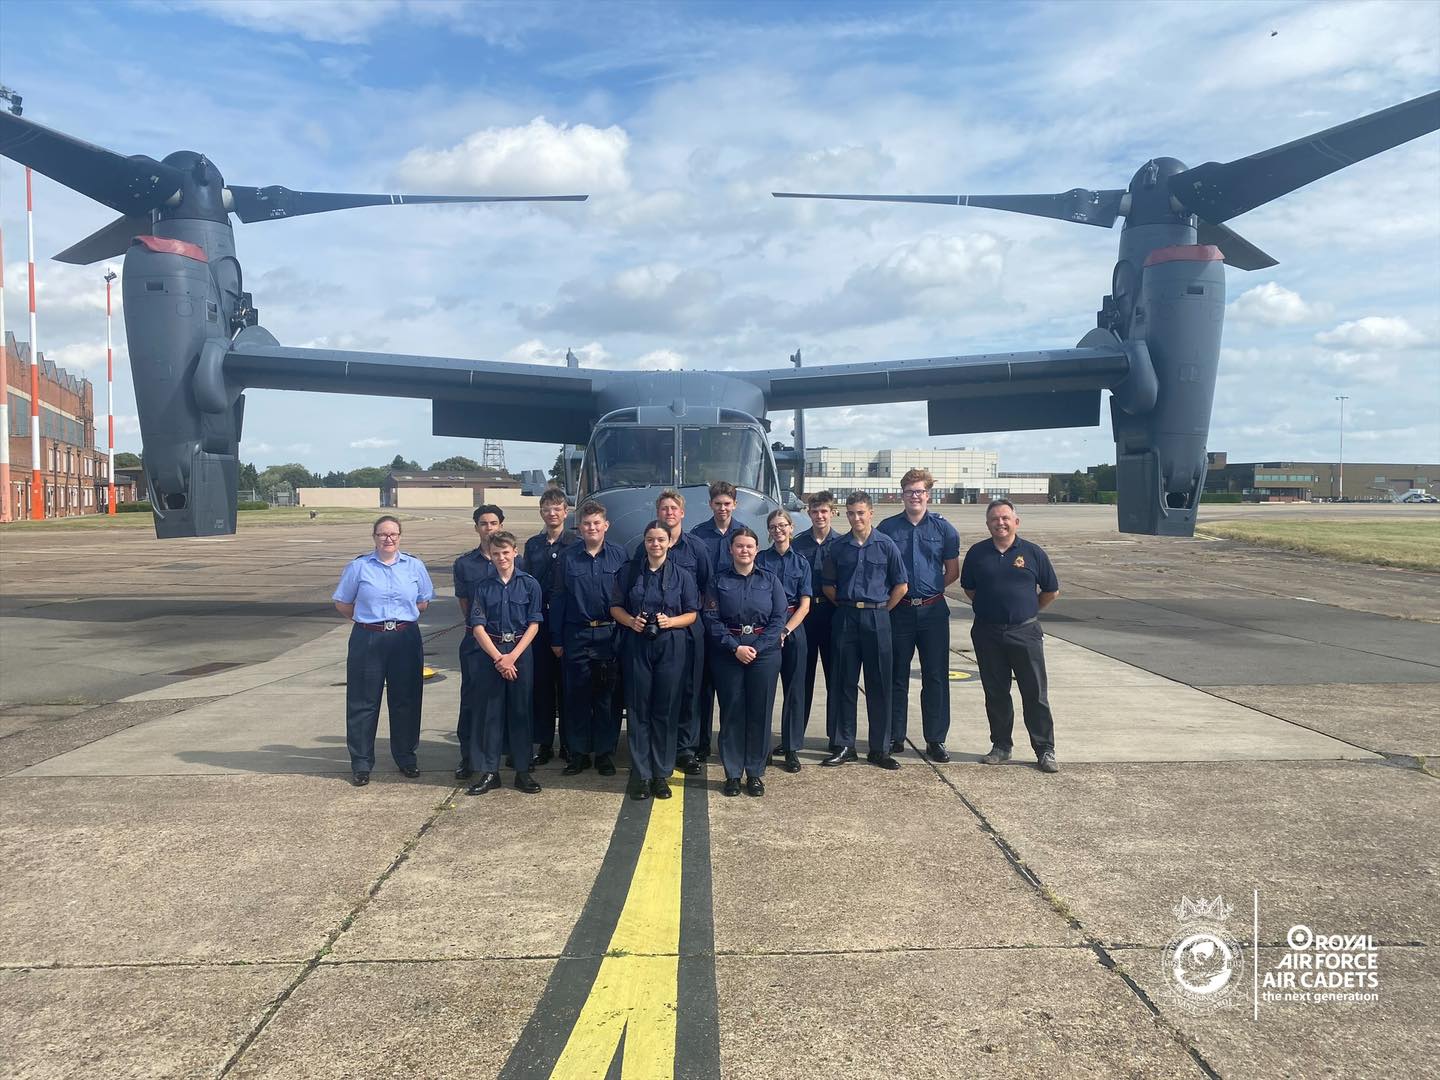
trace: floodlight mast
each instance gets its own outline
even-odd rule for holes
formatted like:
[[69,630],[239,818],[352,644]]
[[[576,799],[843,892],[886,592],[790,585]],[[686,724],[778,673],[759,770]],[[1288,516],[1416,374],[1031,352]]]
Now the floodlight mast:
[[106,289],[106,348],[108,463],[107,468],[107,515],[113,515],[117,513],[116,503],[113,392],[112,303],[112,283],[118,278],[113,270],[107,268],[104,278]]

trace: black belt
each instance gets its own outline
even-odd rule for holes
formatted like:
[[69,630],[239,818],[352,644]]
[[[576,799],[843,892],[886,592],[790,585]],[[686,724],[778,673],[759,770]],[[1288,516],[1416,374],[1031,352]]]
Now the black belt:
[[837,600],[836,603],[838,606],[859,609],[882,609],[888,607],[888,600],[879,602],[863,601]]
[[583,620],[575,624],[582,628],[589,628],[591,629],[615,625],[614,620]]
[[755,625],[747,624],[739,627],[729,626],[725,627],[729,632],[737,636],[752,635],[757,635],[763,632],[766,627],[763,625]]
[[1003,630],[1015,629],[1033,624],[1038,622],[1038,617],[1032,617],[1021,622],[1010,624],[1004,624],[984,622],[976,619],[976,625],[988,627]]
[[497,633],[486,628],[486,632],[492,641],[498,643],[504,643],[508,644],[517,642],[522,635],[515,632],[505,632]]
[[403,630],[415,624],[411,621],[387,620],[386,621],[373,623],[356,622],[355,625],[371,631],[383,632],[388,631]]
[[908,598],[901,601],[902,605],[907,605],[913,607],[930,606],[946,598],[944,593],[940,593],[924,598]]

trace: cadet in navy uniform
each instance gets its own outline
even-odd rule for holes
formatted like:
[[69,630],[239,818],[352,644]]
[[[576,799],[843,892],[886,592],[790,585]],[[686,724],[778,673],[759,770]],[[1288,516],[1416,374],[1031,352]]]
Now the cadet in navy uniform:
[[[559,757],[568,761],[567,727],[563,707],[563,684],[561,664],[551,650],[552,643],[547,624],[542,622],[536,641],[532,647],[534,676],[534,710],[532,738],[539,747],[531,766],[543,765],[553,759],[557,725],[557,712],[559,717]],[[539,582],[547,611],[554,593],[558,587],[558,576],[555,572],[561,553],[580,538],[563,526],[568,507],[564,492],[553,486],[540,495],[539,509],[546,528],[525,542],[523,567]]]
[[554,656],[563,658],[564,694],[570,753],[564,775],[578,775],[593,764],[602,776],[614,775],[613,754],[618,743],[619,713],[613,702],[617,668],[614,650],[615,625],[609,610],[612,579],[627,561],[621,548],[604,540],[609,525],[606,507],[597,501],[586,501],[579,510],[580,543],[569,546],[561,556],[556,571],[560,580],[552,599],[548,618]]
[[1009,499],[995,499],[987,506],[986,523],[991,537],[972,546],[965,555],[959,582],[972,603],[975,617],[971,635],[984,691],[993,747],[980,761],[985,764],[998,764],[1011,758],[1014,714],[1010,691],[1012,673],[1020,690],[1025,723],[1041,772],[1059,772],[1054,752],[1053,720],[1048,703],[1042,632],[1037,615],[1059,595],[1058,581],[1046,552],[1018,535],[1019,517]]
[[786,596],[786,621],[781,633],[781,659],[780,678],[784,696],[781,711],[781,738],[779,749],[784,755],[783,769],[791,774],[801,770],[797,752],[804,747],[807,706],[804,677],[807,649],[805,622],[810,608],[813,585],[813,572],[810,562],[794,550],[791,541],[795,525],[787,511],[778,508],[767,517],[767,527],[772,543],[770,548],[758,554],[755,565],[779,578]]
[[694,576],[667,555],[671,541],[669,527],[657,519],[647,524],[642,538],[643,554],[614,577],[610,611],[620,628],[618,649],[623,663],[625,697],[628,711],[627,734],[632,765],[631,798],[671,798],[668,780],[676,765],[678,700],[682,691],[688,659],[688,628],[697,621],[698,599]]
[[899,549],[890,538],[872,528],[873,501],[864,491],[853,491],[846,500],[846,514],[852,531],[829,549],[822,572],[823,592],[837,607],[832,630],[832,680],[829,688],[833,703],[836,747],[821,765],[838,766],[855,759],[858,681],[864,668],[870,762],[892,771],[900,767],[889,751],[893,665],[889,611],[898,605],[907,592],[907,574]]
[[388,703],[391,753],[402,774],[412,778],[419,775],[417,756],[423,687],[423,645],[417,621],[435,594],[424,562],[398,550],[402,527],[395,516],[378,517],[372,528],[375,551],[355,558],[345,569],[332,598],[339,613],[354,621],[347,655],[346,712],[347,742],[355,787],[367,785],[374,766],[374,747],[382,691]]
[[831,546],[842,537],[831,529],[834,501],[833,493],[826,490],[808,496],[807,502],[812,528],[800,534],[793,542],[793,548],[811,563],[813,570],[813,600],[805,626],[807,654],[806,659],[804,710],[807,729],[812,707],[817,666],[823,667],[827,688],[826,733],[831,753],[836,749],[833,716],[833,702],[828,691],[831,673],[831,630],[835,606],[822,592],[822,573],[825,556]]
[[[720,479],[710,484],[708,490],[711,519],[700,523],[691,530],[691,535],[702,542],[709,554],[711,575],[731,566],[730,540],[737,493],[736,485]],[[697,706],[699,717],[697,740],[693,748],[695,757],[702,762],[709,759],[712,743],[715,692],[712,667],[707,646]]]
[[531,647],[543,618],[542,592],[536,579],[516,566],[516,537],[501,530],[490,537],[489,553],[495,572],[476,584],[467,620],[478,649],[468,655],[477,710],[472,730],[470,759],[481,773],[478,782],[466,790],[469,795],[483,794],[500,786],[499,766],[503,745],[517,769],[513,786],[527,794],[542,790],[529,773],[533,711],[533,651]]
[[[488,556],[489,538],[503,526],[504,511],[496,505],[485,504],[475,508],[472,517],[475,531],[480,541],[477,547],[455,559],[452,570],[454,589],[462,619],[467,622],[474,591],[479,582],[494,574],[494,568]],[[471,668],[466,661],[479,648],[470,633],[463,634],[459,646],[459,661],[461,676],[459,712],[457,722],[457,737],[461,759],[455,773],[456,780],[470,779],[473,770],[469,753],[472,740],[473,719],[479,707],[474,695]]]
[[[696,755],[701,746],[702,693],[706,652],[703,626],[697,617],[686,630],[684,679],[675,706],[677,713],[677,767],[687,775],[697,775],[704,770]],[[706,545],[692,534],[684,532],[685,498],[678,490],[667,488],[655,499],[656,517],[666,528],[671,539],[666,559],[690,572],[694,578],[698,595],[703,595],[711,576],[712,557]],[[643,540],[637,547],[633,558],[642,559],[645,555]]]
[[876,528],[898,545],[908,574],[909,592],[891,614],[893,674],[891,733],[891,753],[903,752],[908,724],[909,687],[912,658],[918,647],[922,677],[921,694],[922,726],[927,755],[936,762],[950,761],[945,745],[950,726],[949,669],[950,617],[944,589],[959,578],[959,534],[952,524],[928,509],[933,477],[927,469],[911,469],[900,479],[905,510],[882,521]]
[[786,618],[786,597],[780,579],[757,567],[758,539],[750,528],[738,525],[730,530],[731,566],[717,571],[706,596],[703,614],[715,686],[720,705],[720,753],[726,777],[721,793],[727,796],[739,795],[741,772],[746,774],[746,793],[758,797],[764,794],[763,776],[771,741],[770,721],[781,662],[780,641]]

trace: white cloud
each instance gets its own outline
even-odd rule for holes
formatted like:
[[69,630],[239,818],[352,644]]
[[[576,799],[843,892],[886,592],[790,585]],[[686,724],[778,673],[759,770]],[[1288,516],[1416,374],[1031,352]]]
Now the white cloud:
[[249,30],[275,34],[294,34],[311,41],[345,44],[355,44],[367,41],[375,29],[404,8],[398,0],[306,0],[305,4],[291,0],[190,0],[177,6],[204,12],[221,21]]
[[604,367],[610,356],[601,345],[593,341],[581,346],[550,347],[538,339],[530,339],[506,351],[501,357],[504,362],[540,364],[554,366],[564,366],[567,352],[572,351],[582,366]]
[[681,370],[686,367],[684,355],[672,349],[656,349],[638,357],[634,363],[634,367],[643,370]]
[[358,440],[352,441],[348,445],[352,449],[388,449],[399,445],[399,441],[395,439],[389,439],[374,437],[369,437]]
[[601,129],[588,124],[554,125],[540,115],[525,126],[488,128],[471,134],[455,147],[439,150],[416,149],[407,154],[396,172],[401,184],[419,192],[440,190],[492,194],[575,194],[620,192],[630,187],[625,163],[631,140],[621,127],[614,125]]
[[1374,349],[1391,350],[1411,348],[1426,344],[1429,339],[1402,317],[1369,316],[1356,320],[1342,323],[1333,329],[1315,334],[1315,340],[1320,344],[1332,348],[1358,350]]
[[1242,293],[1227,309],[1227,315],[1234,320],[1273,326],[1290,325],[1314,320],[1326,313],[1324,307],[1307,303],[1299,294],[1272,281],[1261,284]]

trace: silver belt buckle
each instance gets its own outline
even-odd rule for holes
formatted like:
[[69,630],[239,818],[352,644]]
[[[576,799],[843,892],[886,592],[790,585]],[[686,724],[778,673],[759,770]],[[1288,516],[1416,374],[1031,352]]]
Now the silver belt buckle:
[[913,597],[910,601],[910,605],[913,607],[923,606],[924,601],[920,599],[913,599]]
[[384,630],[388,631],[392,631],[396,629],[397,620],[385,620],[383,624]]
[[501,634],[500,639],[503,643],[512,643],[516,641],[516,634],[513,632],[505,632]]
[[741,631],[742,635],[750,635],[754,633],[754,629],[753,625],[746,624],[741,627]]

